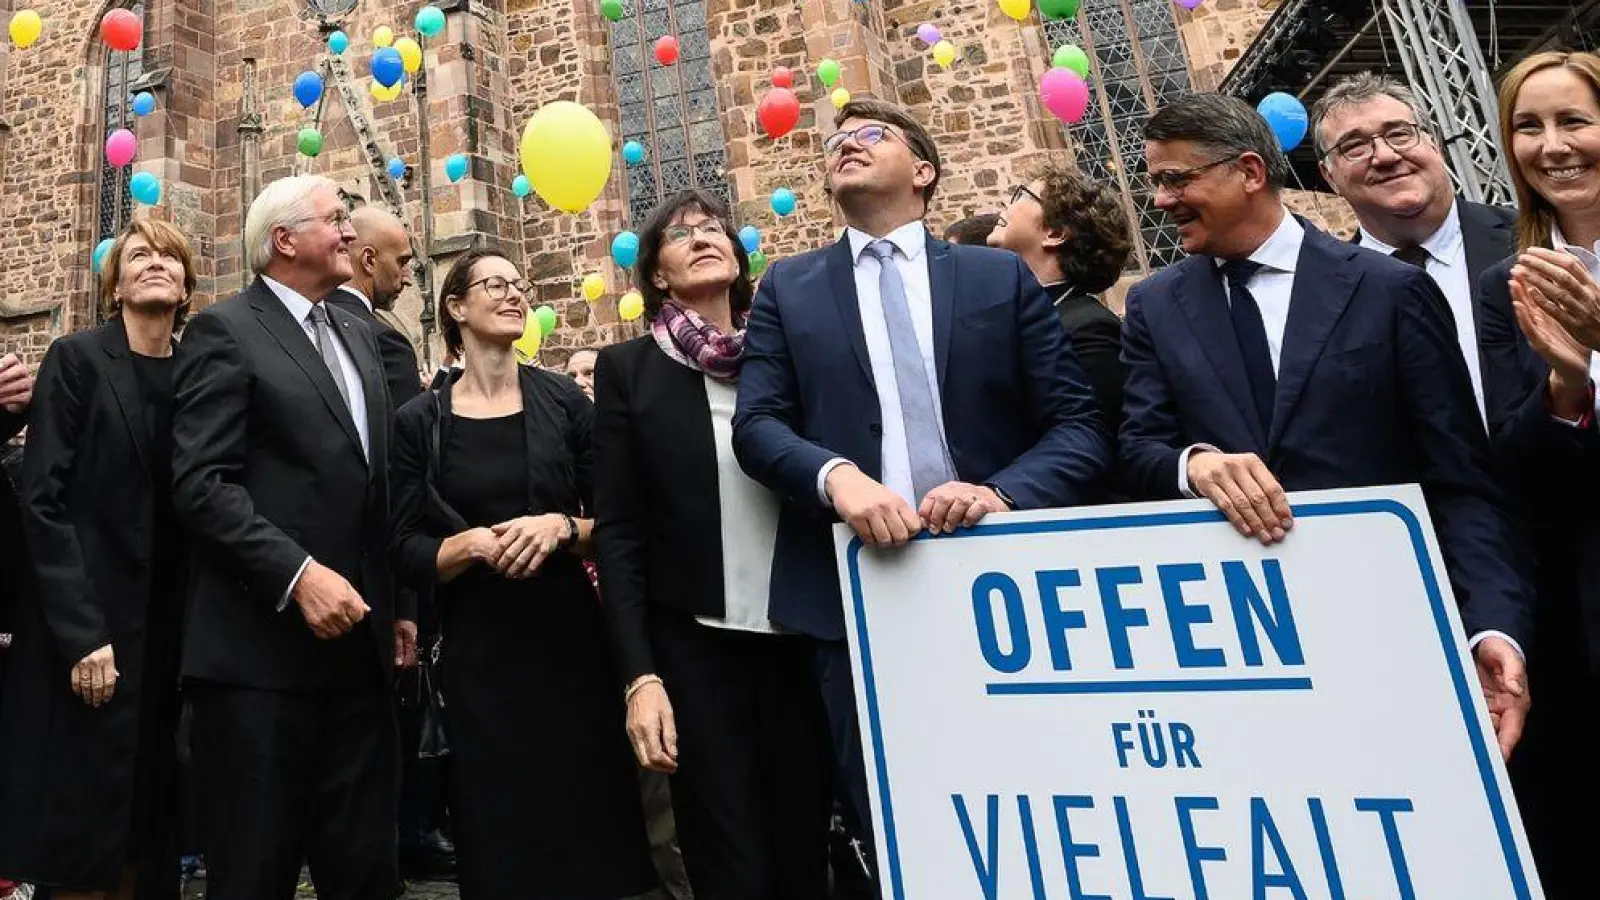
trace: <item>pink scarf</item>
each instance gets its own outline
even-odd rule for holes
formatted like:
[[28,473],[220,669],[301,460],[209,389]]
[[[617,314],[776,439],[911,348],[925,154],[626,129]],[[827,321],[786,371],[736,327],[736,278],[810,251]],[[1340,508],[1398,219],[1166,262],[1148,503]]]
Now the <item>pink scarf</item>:
[[651,332],[658,346],[670,357],[719,381],[737,383],[744,345],[743,321],[735,320],[736,331],[726,334],[691,310],[670,299],[663,301],[661,310],[652,323]]

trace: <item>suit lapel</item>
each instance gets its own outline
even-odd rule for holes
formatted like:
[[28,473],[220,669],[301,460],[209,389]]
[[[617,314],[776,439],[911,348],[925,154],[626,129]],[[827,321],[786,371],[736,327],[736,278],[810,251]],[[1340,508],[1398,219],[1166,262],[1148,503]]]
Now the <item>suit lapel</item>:
[[1475,329],[1480,349],[1483,343],[1483,330],[1484,317],[1482,310],[1483,298],[1478,281],[1481,274],[1515,252],[1515,237],[1509,221],[1490,210],[1457,198],[1458,214],[1461,225],[1468,273],[1470,278],[1474,304]]
[[253,295],[250,302],[264,328],[310,380],[330,413],[345,431],[355,453],[366,461],[352,416],[334,382],[331,372],[300,323],[296,322],[283,304],[264,283],[257,280],[252,286]]
[[1272,425],[1267,444],[1268,451],[1278,443],[1304,389],[1310,374],[1329,337],[1349,304],[1357,280],[1345,263],[1361,250],[1337,242],[1303,221],[1305,232],[1291,291],[1290,305],[1281,348]]
[[1190,277],[1177,279],[1176,299],[1200,347],[1216,372],[1223,387],[1232,401],[1236,414],[1259,450],[1265,451],[1266,437],[1261,428],[1229,313],[1228,301],[1215,265],[1210,257],[1192,257]]
[[139,399],[136,395],[137,379],[127,339],[125,325],[118,316],[103,327],[100,334],[101,347],[111,359],[110,387],[129,430],[136,453],[147,476],[151,469],[147,439],[147,427]]
[[947,363],[953,330],[956,278],[955,256],[949,243],[933,239],[930,234],[926,239],[927,261],[931,292],[932,314],[932,328],[937,374],[941,398],[943,393],[947,370]]
[[854,261],[851,257],[850,245],[847,237],[841,237],[825,256],[825,264],[833,296],[845,332],[863,374],[870,383],[875,383],[872,377],[870,358],[867,350],[854,278]]
[[331,325],[339,336],[356,364],[362,386],[367,416],[369,457],[382,460],[380,439],[388,433],[386,425],[389,407],[387,400],[387,385],[381,363],[374,348],[355,333],[361,327],[356,316],[336,306],[329,307]]

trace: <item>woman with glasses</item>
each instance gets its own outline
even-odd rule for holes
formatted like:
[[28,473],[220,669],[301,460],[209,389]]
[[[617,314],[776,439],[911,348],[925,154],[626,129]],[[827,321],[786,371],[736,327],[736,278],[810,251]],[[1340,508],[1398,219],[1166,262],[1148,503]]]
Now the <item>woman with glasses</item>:
[[596,366],[596,520],[604,603],[625,685],[628,733],[639,765],[672,775],[672,797],[684,863],[696,900],[819,900],[826,896],[827,795],[823,782],[826,726],[807,638],[781,632],[768,618],[768,595],[780,498],[746,476],[732,454],[731,423],[744,345],[744,324],[753,296],[746,254],[733,234],[724,204],[704,191],[683,191],[659,207],[642,229],[637,273],[650,328],[645,336],[600,350]]
[[451,808],[462,900],[545,898],[552,900],[615,900],[644,893],[654,885],[633,762],[623,732],[623,711],[600,608],[581,561],[590,548],[591,523],[581,514],[591,503],[591,403],[568,376],[518,364],[513,344],[525,331],[530,287],[502,252],[480,247],[456,260],[441,287],[442,336],[464,366],[451,380],[407,403],[397,414],[391,464],[397,572],[417,590],[433,590],[440,611],[445,719],[454,758]]

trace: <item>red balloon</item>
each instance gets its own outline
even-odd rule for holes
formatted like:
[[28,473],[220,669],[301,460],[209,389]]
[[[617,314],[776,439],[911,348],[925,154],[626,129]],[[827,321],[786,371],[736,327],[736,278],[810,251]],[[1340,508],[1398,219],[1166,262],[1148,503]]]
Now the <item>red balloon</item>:
[[670,35],[666,35],[657,39],[654,45],[654,57],[662,65],[672,65],[679,59],[679,47],[677,37]]
[[793,88],[793,74],[791,70],[786,67],[781,66],[774,69],[771,79],[772,87],[779,88]]
[[763,97],[758,107],[758,119],[764,131],[773,139],[779,138],[791,131],[799,121],[800,113],[800,104],[794,93],[787,88],[776,87]]
[[123,51],[132,51],[138,47],[142,38],[142,20],[128,9],[115,9],[110,11],[103,17],[100,27],[100,36],[104,43],[114,50]]

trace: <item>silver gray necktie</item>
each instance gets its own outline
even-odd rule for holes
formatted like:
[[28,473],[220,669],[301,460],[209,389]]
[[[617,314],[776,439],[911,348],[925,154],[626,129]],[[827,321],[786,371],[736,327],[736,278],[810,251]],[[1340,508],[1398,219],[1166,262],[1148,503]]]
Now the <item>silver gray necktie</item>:
[[901,276],[894,260],[895,244],[879,239],[865,248],[880,261],[879,289],[891,346],[897,387],[901,402],[915,504],[934,488],[953,479],[939,425],[935,404]]
[[353,406],[343,366],[337,353],[334,342],[337,340],[332,331],[326,310],[321,302],[313,305],[309,317],[313,325],[314,342],[338,389],[347,409],[353,412]]

